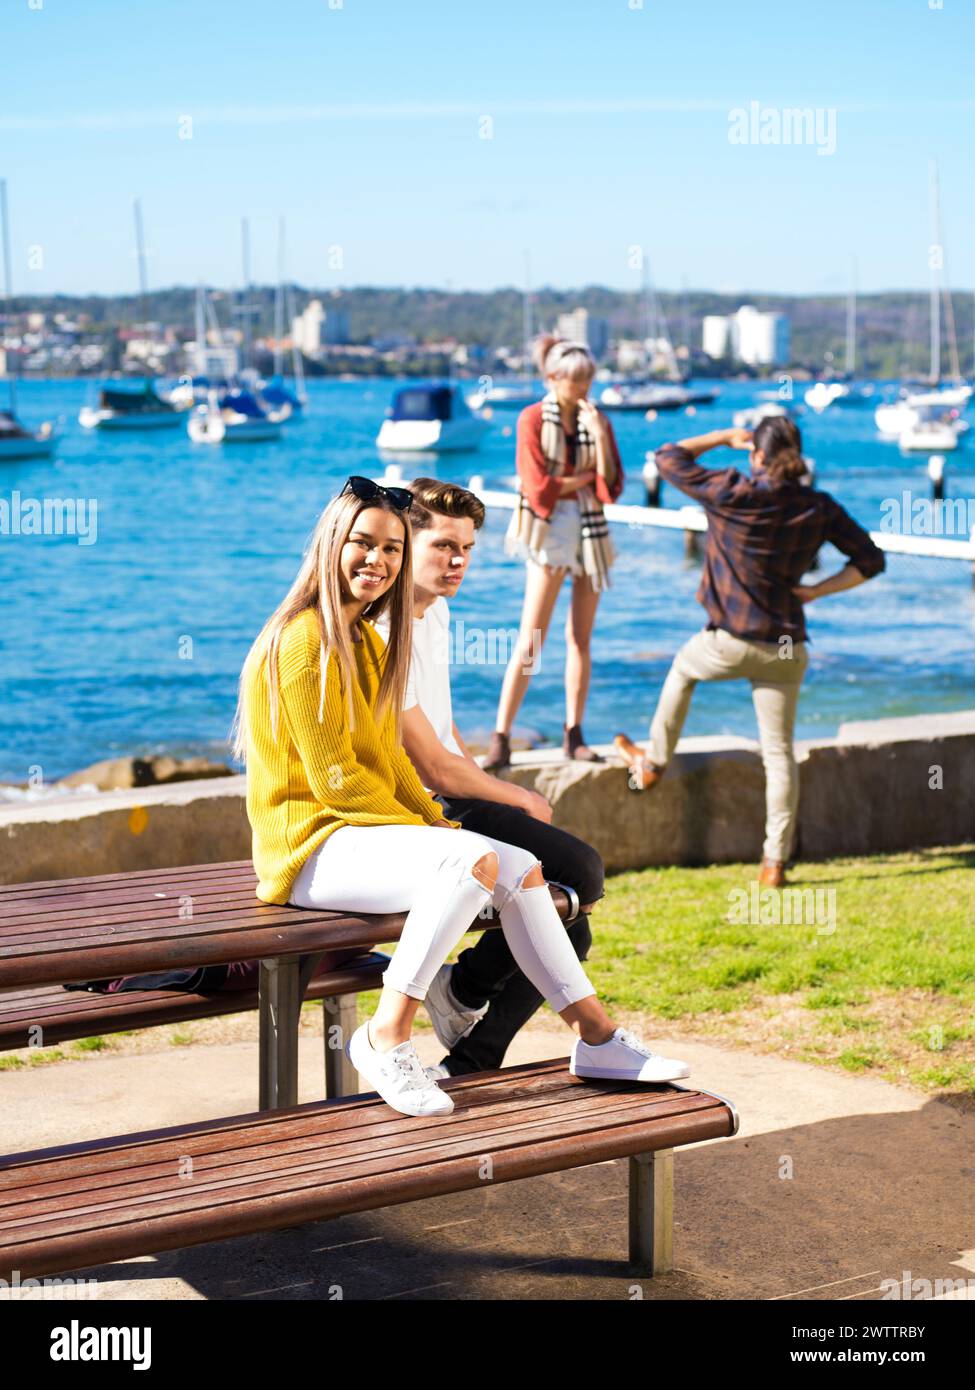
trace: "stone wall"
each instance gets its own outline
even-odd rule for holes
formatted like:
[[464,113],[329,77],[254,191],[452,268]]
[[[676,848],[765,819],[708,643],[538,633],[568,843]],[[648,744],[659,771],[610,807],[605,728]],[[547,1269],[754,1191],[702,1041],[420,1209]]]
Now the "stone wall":
[[[797,743],[801,783],[799,832],[802,857],[817,859],[975,840],[975,710],[958,713],[841,725],[836,739]],[[757,744],[743,738],[685,738],[667,775],[651,793],[633,794],[611,748],[603,765],[569,764],[555,750],[516,754],[510,777],[545,794],[554,806],[554,822],[596,846],[611,872],[657,865],[759,860],[763,838],[764,778]],[[0,883],[11,883],[248,858],[251,839],[244,806],[244,777],[228,778],[0,806]]]

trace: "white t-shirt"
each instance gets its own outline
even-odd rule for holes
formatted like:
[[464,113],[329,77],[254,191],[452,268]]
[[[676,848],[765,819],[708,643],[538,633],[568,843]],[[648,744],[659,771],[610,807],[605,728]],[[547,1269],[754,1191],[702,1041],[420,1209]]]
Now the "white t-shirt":
[[[421,618],[413,620],[412,656],[403,705],[405,711],[418,704],[433,728],[439,741],[452,753],[463,756],[454,736],[450,681],[450,610],[445,598],[438,597]],[[389,620],[385,615],[374,624],[385,642],[389,640]]]

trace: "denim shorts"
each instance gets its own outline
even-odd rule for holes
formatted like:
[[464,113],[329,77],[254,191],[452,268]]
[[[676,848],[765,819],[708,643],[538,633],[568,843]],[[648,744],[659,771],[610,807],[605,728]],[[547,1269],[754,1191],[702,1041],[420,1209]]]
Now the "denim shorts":
[[562,499],[556,503],[549,521],[544,548],[538,551],[528,551],[528,559],[537,565],[559,569],[569,569],[575,576],[584,573],[581,555],[581,515],[578,502],[573,499]]

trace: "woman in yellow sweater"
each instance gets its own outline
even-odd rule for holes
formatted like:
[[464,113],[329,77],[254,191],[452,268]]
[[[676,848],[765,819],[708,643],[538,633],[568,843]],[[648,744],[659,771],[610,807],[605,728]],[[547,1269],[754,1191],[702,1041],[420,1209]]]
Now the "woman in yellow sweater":
[[[422,1068],[410,1037],[415,1014],[440,966],[480,913],[493,902],[516,962],[577,1034],[571,1066],[575,1075],[658,1080],[661,1060],[607,1017],[560,924],[537,861],[528,856],[516,891],[497,891],[498,856],[493,841],[443,819],[442,808],[424,789],[399,740],[399,721],[409,668],[413,613],[409,492],[353,477],[322,514],[294,584],[256,639],[243,668],[234,749],[247,763],[247,807],[260,897],[266,902],[360,912],[409,912],[374,1016],[354,1034],[347,1047],[353,1063],[389,1104],[405,1114],[443,1114],[453,1110],[453,1101]],[[386,613],[390,634],[385,648],[371,622]]]

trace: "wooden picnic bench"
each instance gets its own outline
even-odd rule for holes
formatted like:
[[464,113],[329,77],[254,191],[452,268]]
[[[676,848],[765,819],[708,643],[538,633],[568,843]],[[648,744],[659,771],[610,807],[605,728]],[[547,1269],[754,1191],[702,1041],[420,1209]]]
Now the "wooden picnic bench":
[[450,1116],[410,1118],[393,1113],[374,1093],[14,1155],[0,1160],[0,1275],[9,1280],[16,1269],[21,1279],[90,1268],[97,1264],[271,1230],[621,1158],[629,1158],[629,1255],[641,1273],[658,1273],[672,1267],[673,1148],[736,1133],[739,1120],[732,1104],[718,1095],[681,1086],[581,1080],[569,1075],[567,1058],[460,1077],[443,1083],[455,1097],[456,1109]]
[[[256,876],[250,859],[214,865],[194,865],[0,887],[0,1044],[10,1047],[57,1041],[257,1007],[259,1012],[259,1104],[262,1110],[295,1104],[297,1097],[298,1020],[304,997],[323,998],[327,1096],[344,1095],[356,1090],[356,1076],[342,1045],[355,1028],[357,992],[379,987],[387,959],[374,950],[377,943],[398,940],[406,914],[353,914],[263,904],[256,896]],[[63,991],[64,983],[255,959],[260,959],[258,991],[187,995],[166,991],[104,995]],[[579,909],[569,890],[549,886],[563,919]],[[331,962],[335,967],[324,982],[312,978]],[[491,927],[492,919],[478,919],[471,928]]]

